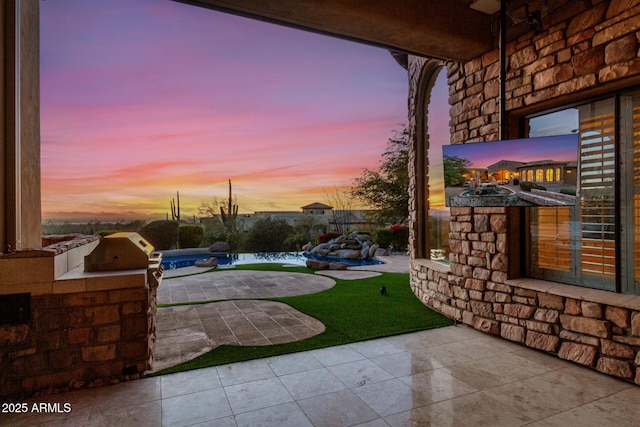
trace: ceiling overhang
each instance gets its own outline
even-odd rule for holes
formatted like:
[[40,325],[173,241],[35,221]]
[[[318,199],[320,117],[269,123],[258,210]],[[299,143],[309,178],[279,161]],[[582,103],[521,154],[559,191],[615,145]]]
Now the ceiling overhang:
[[366,43],[397,51],[429,57],[453,60],[461,62],[467,61],[492,49],[491,16],[469,7],[470,0],[174,0],[181,2],[266,21]]

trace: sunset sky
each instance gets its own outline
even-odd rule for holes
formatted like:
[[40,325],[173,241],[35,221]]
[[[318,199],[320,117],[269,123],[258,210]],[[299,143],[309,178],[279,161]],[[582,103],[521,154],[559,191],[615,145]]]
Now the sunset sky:
[[[231,178],[241,213],[265,210],[298,210],[301,206],[317,201],[326,203],[334,188],[350,185],[364,168],[376,169],[388,139],[407,122],[407,75],[386,50],[225,14],[165,0],[110,0],[106,2],[79,0],[41,1],[41,34],[42,206],[44,219],[61,218],[106,219],[164,217],[176,192],[180,191],[183,217],[197,214],[197,207],[203,202],[227,196],[227,180]],[[448,140],[446,88],[440,93],[444,106],[439,132]]]

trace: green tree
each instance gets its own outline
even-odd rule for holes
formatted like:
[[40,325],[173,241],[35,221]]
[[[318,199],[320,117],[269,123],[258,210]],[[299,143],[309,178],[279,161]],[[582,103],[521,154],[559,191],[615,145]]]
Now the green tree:
[[318,234],[326,228],[326,224],[322,223],[315,215],[304,215],[296,219],[295,229],[297,233],[302,235],[305,241],[302,243],[304,244],[308,242],[316,243]]
[[269,217],[259,220],[255,223],[248,233],[246,245],[248,250],[254,252],[278,252],[287,251],[287,245],[285,242],[289,235],[294,234],[294,228],[284,220],[280,219],[274,219]]
[[454,156],[444,156],[443,166],[444,170],[444,175],[445,187],[460,186],[465,183],[465,174],[468,173],[468,168],[472,163],[467,159]]
[[408,192],[409,184],[408,164],[409,142],[409,132],[406,127],[401,131],[394,131],[393,135],[388,141],[386,149],[382,156],[380,167],[376,171],[364,169],[360,177],[356,178],[350,194],[377,211],[373,215],[374,220],[381,223],[390,223],[403,224],[407,223],[409,214],[409,196]]

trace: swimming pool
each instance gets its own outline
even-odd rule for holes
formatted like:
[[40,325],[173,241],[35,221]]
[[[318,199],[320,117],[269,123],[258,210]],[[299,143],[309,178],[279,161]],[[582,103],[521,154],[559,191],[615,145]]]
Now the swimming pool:
[[373,265],[383,264],[377,259],[362,260],[344,259],[321,257],[306,253],[285,252],[265,253],[253,253],[233,254],[229,255],[221,253],[215,253],[200,251],[185,250],[185,254],[180,254],[180,250],[174,250],[170,251],[163,251],[162,264],[165,270],[180,268],[194,265],[196,261],[207,259],[214,256],[218,259],[218,265],[236,265],[256,263],[274,263],[300,265],[305,266],[307,259],[312,259],[329,262],[342,262],[350,266]]

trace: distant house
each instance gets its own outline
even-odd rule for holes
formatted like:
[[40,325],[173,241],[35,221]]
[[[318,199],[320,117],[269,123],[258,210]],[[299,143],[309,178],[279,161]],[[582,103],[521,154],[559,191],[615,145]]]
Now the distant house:
[[489,177],[494,181],[498,182],[509,181],[515,178],[526,181],[549,184],[575,186],[577,165],[575,162],[559,162],[552,160],[542,160],[530,162],[521,162],[509,160],[501,160],[487,167]]
[[305,206],[301,207],[301,211],[257,211],[251,214],[242,214],[238,215],[239,227],[247,232],[258,221],[266,218],[277,219],[286,221],[289,225],[296,226],[299,220],[312,214],[319,226],[318,231],[325,232],[332,228],[338,228],[338,226],[346,226],[349,230],[358,229],[367,229],[375,227],[364,219],[369,211],[363,210],[352,210],[346,211],[336,210],[331,206],[319,202],[315,202]]
[[509,181],[514,178],[519,178],[518,168],[525,164],[523,162],[508,160],[501,160],[487,167],[489,177],[490,177],[497,182]]
[[317,202],[301,207],[303,214],[320,215],[324,215],[330,212],[334,207]]
[[522,181],[561,185],[576,186],[577,180],[577,166],[576,162],[559,162],[551,160],[540,160],[542,161],[528,162],[517,168]]
[[316,219],[318,223],[324,225],[323,232],[329,227],[329,221],[333,216],[333,207],[317,202],[301,207],[302,211],[257,211],[252,214],[242,214],[237,217],[242,227],[246,232],[259,220],[268,218],[282,220],[286,221],[290,226],[296,226],[299,219],[306,215],[313,215]]

